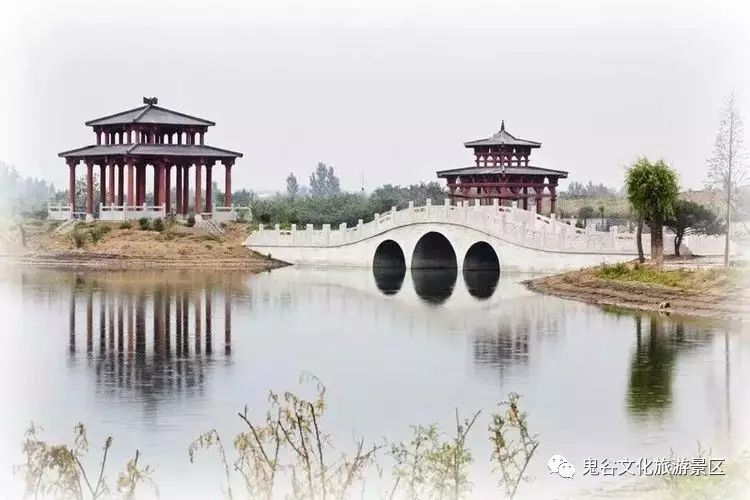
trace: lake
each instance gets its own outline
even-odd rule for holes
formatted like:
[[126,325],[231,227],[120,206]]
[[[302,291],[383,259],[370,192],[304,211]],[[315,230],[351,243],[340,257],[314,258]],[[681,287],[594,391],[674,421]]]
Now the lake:
[[[488,416],[511,391],[521,394],[520,406],[541,443],[529,470],[533,480],[521,486],[521,498],[578,496],[583,492],[618,488],[638,478],[583,475],[585,461],[697,456],[697,442],[717,458],[731,457],[748,448],[750,432],[750,352],[750,337],[741,325],[610,310],[528,292],[519,281],[531,276],[443,271],[386,272],[366,270],[325,270],[288,267],[265,273],[174,271],[85,272],[5,268],[0,283],[0,301],[5,319],[0,354],[2,417],[0,431],[2,483],[8,496],[16,494],[19,483],[10,480],[12,465],[21,463],[23,434],[32,419],[44,428],[43,436],[53,442],[69,441],[77,421],[87,425],[92,451],[98,452],[107,435],[114,437],[110,477],[137,448],[144,462],[152,465],[163,498],[219,498],[223,477],[215,451],[200,452],[194,465],[188,459],[187,446],[200,433],[216,427],[227,445],[244,427],[236,413],[248,404],[250,414],[262,419],[269,390],[310,393],[309,384],[300,384],[301,374],[314,374],[325,385],[327,410],[322,422],[338,449],[351,450],[356,437],[375,442],[409,439],[412,425],[436,423],[448,434],[453,429],[456,408],[465,416],[483,410],[468,439],[475,459],[470,471],[476,498],[500,498],[489,460]],[[577,470],[572,480],[547,471],[549,456],[561,453]],[[365,497],[379,497],[389,486],[389,479],[373,480]],[[389,471],[389,457],[382,452],[378,461]]]

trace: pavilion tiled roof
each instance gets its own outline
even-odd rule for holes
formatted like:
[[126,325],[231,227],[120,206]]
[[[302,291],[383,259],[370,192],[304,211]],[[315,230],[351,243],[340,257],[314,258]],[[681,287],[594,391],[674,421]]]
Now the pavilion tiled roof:
[[500,131],[488,138],[471,141],[464,143],[465,147],[469,148],[485,146],[496,146],[500,145],[507,146],[524,146],[533,148],[537,148],[541,147],[541,143],[539,142],[517,138],[505,130],[504,120],[502,121]]
[[241,153],[205,145],[185,145],[140,143],[138,144],[104,145],[92,145],[64,152],[58,154],[59,157],[72,158],[124,155],[137,157],[142,156],[151,157],[155,156],[174,157],[201,157],[228,158],[243,157]]
[[151,104],[148,104],[143,106],[85,122],[85,125],[90,126],[129,124],[137,123],[142,124],[174,125],[187,126],[215,126],[214,122],[175,111]]
[[548,169],[539,167],[529,166],[523,167],[513,166],[479,167],[469,167],[446,170],[438,171],[437,174],[440,178],[457,175],[485,175],[490,174],[527,175],[539,175],[552,176],[560,178],[567,178],[568,172],[559,170]]

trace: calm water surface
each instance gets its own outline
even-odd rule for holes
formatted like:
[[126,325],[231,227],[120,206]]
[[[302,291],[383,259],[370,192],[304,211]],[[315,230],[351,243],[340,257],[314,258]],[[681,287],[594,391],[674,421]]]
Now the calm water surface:
[[[0,284],[0,304],[5,318],[0,353],[2,421],[0,425],[2,482],[8,492],[11,466],[20,462],[23,433],[31,419],[42,425],[49,440],[66,440],[74,423],[85,422],[95,448],[108,434],[114,437],[113,465],[119,466],[136,447],[157,470],[155,477],[164,498],[217,498],[222,478],[218,463],[208,454],[191,466],[186,455],[189,442],[200,432],[216,427],[227,441],[243,427],[235,414],[246,404],[260,416],[269,389],[307,391],[298,381],[303,371],[315,374],[327,387],[326,427],[339,447],[349,449],[354,435],[371,441],[407,439],[410,425],[436,422],[449,431],[456,407],[466,414],[480,409],[484,412],[471,438],[475,461],[472,472],[476,498],[497,497],[488,461],[487,414],[512,391],[522,394],[522,405],[542,444],[530,470],[536,480],[522,488],[526,497],[577,495],[581,491],[623,484],[624,479],[581,476],[585,458],[617,460],[642,457],[695,456],[698,441],[716,457],[731,456],[749,447],[750,388],[741,381],[750,379],[750,337],[737,325],[620,313],[528,292],[518,283],[525,276],[440,272],[405,273],[284,268],[265,274],[176,272],[77,272],[5,269]],[[549,455],[562,454],[579,470],[572,481],[548,474],[545,466]]]

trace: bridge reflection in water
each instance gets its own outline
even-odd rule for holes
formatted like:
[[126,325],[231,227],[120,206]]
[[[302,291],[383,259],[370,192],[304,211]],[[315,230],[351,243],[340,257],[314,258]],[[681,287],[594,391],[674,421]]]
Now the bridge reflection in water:
[[[414,290],[419,297],[426,303],[438,305],[444,303],[452,296],[458,280],[458,272],[456,268],[430,269],[411,268],[409,272]],[[462,273],[463,281],[469,294],[474,298],[480,300],[488,299],[494,294],[500,279],[500,269],[477,270],[469,269],[463,269]],[[393,296],[401,291],[407,272],[405,268],[393,267],[374,267],[372,272],[376,286],[385,296]]]
[[73,364],[83,360],[96,374],[98,388],[105,391],[132,390],[143,393],[177,392],[202,388],[207,364],[220,360],[231,361],[232,345],[232,283],[205,279],[202,283],[143,279],[118,281],[127,275],[79,275],[72,286],[69,307],[69,334],[68,349]]

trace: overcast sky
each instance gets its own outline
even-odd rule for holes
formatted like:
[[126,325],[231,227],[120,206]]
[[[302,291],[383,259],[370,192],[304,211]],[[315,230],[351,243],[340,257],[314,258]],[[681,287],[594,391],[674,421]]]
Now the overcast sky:
[[386,182],[403,184],[435,179],[435,171],[469,165],[473,158],[461,143],[493,134],[503,118],[509,131],[519,137],[543,142],[542,149],[533,153],[531,164],[570,171],[570,180],[602,182],[620,187],[624,166],[639,154],[665,158],[679,171],[684,188],[702,187],[723,100],[734,89],[746,121],[750,121],[750,35],[744,33],[750,14],[743,1],[600,1],[519,0],[511,1],[306,0],[296,1],[47,1],[3,2],[3,24],[0,30],[0,158],[17,166],[23,173],[65,184],[67,169],[58,152],[91,144],[95,137],[84,121],[141,105],[141,96],[159,96],[159,105],[216,121],[205,142],[244,153],[234,170],[234,186],[259,190],[283,189],[286,175],[293,171],[304,184],[318,160],[334,165],[346,189],[359,189],[362,177],[368,190]]

